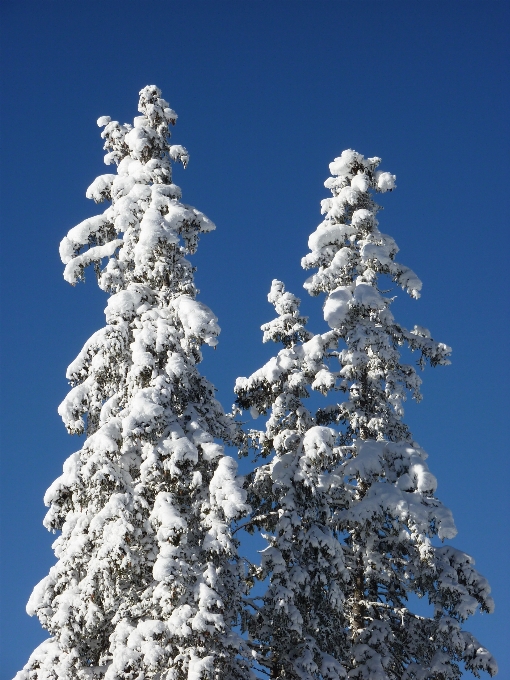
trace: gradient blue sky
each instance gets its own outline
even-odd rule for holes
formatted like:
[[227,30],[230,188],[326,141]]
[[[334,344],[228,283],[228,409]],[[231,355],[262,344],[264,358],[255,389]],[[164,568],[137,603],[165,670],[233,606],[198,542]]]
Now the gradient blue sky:
[[64,371],[91,333],[104,324],[105,298],[90,275],[86,284],[72,288],[63,281],[57,245],[70,227],[100,210],[84,196],[88,184],[106,170],[96,120],[100,114],[131,123],[141,87],[155,82],[180,116],[172,139],[190,150],[190,167],[175,173],[186,202],[195,205],[217,223],[218,231],[204,237],[194,261],[202,300],[216,312],[223,330],[217,353],[207,351],[202,371],[215,383],[225,407],[231,406],[235,377],[251,373],[277,349],[262,345],[259,326],[273,316],[265,297],[275,276],[301,297],[313,331],[324,331],[320,299],[310,299],[301,286],[307,275],[298,264],[307,251],[307,237],[320,221],[319,200],[329,195],[323,186],[329,162],[346,147],[383,158],[382,168],[397,174],[398,191],[384,197],[380,229],[394,236],[401,249],[399,260],[414,269],[424,281],[423,297],[416,303],[399,290],[394,310],[401,323],[429,326],[435,338],[454,346],[453,365],[424,372],[423,404],[408,407],[406,418],[418,440],[430,454],[429,464],[439,480],[438,495],[453,510],[460,532],[453,545],[470,553],[493,586],[497,613],[473,618],[467,625],[498,658],[501,678],[510,678],[509,640],[508,439],[504,419],[508,420],[508,225],[509,3],[495,0],[403,1],[226,1],[1,1],[3,63],[1,104],[2,306],[2,472],[1,476],[2,536],[1,680],[9,680],[46,634],[23,610],[31,590],[54,562],[50,536],[42,526],[44,491],[60,472],[64,459],[81,445],[68,436],[55,410],[67,391]]

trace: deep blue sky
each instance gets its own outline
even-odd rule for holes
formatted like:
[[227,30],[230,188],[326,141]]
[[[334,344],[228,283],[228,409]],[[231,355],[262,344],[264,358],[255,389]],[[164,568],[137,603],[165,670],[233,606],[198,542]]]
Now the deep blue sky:
[[438,495],[453,510],[460,533],[453,544],[471,554],[493,586],[497,613],[473,618],[467,625],[498,658],[501,678],[510,677],[508,646],[508,439],[502,419],[508,419],[508,147],[509,3],[496,0],[421,2],[315,0],[150,2],[88,0],[84,2],[2,0],[3,64],[1,104],[2,306],[2,585],[1,680],[11,678],[46,634],[23,610],[31,590],[54,562],[50,536],[42,526],[44,491],[60,472],[64,459],[81,445],[68,436],[55,410],[67,391],[64,371],[91,333],[103,325],[105,300],[90,274],[86,284],[72,288],[63,281],[57,245],[70,227],[101,210],[84,197],[86,187],[106,169],[96,120],[100,114],[131,123],[141,86],[156,83],[179,116],[173,139],[190,150],[191,166],[175,171],[186,202],[195,205],[217,223],[218,231],[204,237],[194,261],[202,300],[216,312],[223,330],[218,352],[207,351],[202,371],[215,383],[225,407],[231,406],[235,377],[251,373],[278,348],[261,345],[260,324],[274,317],[266,299],[272,277],[281,278],[302,300],[313,331],[324,331],[320,299],[310,299],[301,286],[307,275],[298,264],[307,251],[307,237],[320,221],[319,200],[329,195],[323,186],[329,162],[346,147],[383,158],[383,168],[397,174],[398,191],[384,197],[380,229],[398,240],[401,262],[413,268],[424,281],[423,297],[416,303],[399,290],[394,310],[402,323],[423,325],[454,348],[453,366],[425,371],[422,404],[408,407],[407,419],[417,439],[430,454],[429,465],[439,480]]

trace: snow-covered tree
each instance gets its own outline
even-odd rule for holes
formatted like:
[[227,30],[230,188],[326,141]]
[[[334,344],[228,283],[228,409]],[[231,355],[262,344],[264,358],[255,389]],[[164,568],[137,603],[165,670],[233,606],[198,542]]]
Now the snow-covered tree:
[[172,183],[171,161],[188,162],[185,148],[169,144],[169,124],[175,124],[177,116],[154,85],[140,91],[139,112],[133,126],[99,118],[106,149],[105,163],[117,165],[117,173],[99,176],[86,192],[95,202],[112,201],[103,214],[87,219],[69,231],[60,248],[67,281],[75,285],[88,265],[94,264],[100,288],[111,293],[105,312],[107,325],[91,337],[66,373],[73,387],[58,410],[70,433],[87,433],[82,448],[65,462],[63,474],[47,490],[45,527],[60,534],[54,545],[58,562],[35,588],[27,606],[28,614],[37,615],[51,637],[36,649],[16,680],[143,680],[191,680],[251,677],[241,637],[236,632],[245,582],[231,530],[231,522],[247,512],[246,497],[235,461],[224,454],[223,443],[239,443],[239,428],[214,397],[214,387],[197,370],[203,343],[215,347],[219,328],[213,312],[196,298],[193,269],[185,255],[195,252],[199,235],[216,227],[202,212],[180,202],[181,190]]
[[[474,568],[474,559],[441,541],[456,536],[452,515],[435,496],[436,482],[425,461],[427,457],[403,421],[403,402],[409,393],[419,401],[421,381],[414,366],[404,363],[400,349],[418,353],[418,367],[449,364],[450,348],[432,339],[428,330],[417,325],[409,332],[395,321],[383,290],[392,280],[417,299],[422,284],[411,270],[396,262],[397,244],[379,230],[373,193],[395,189],[395,176],[377,170],[380,158],[368,158],[348,149],[329,166],[332,176],[324,183],[334,196],[321,202],[325,218],[309,239],[310,254],[301,261],[304,268],[319,268],[304,284],[311,295],[326,294],[323,312],[331,331],[311,337],[303,334],[296,301],[276,281],[269,299],[276,302],[280,318],[264,327],[266,339],[282,340],[286,348],[252,376],[237,381],[238,404],[255,414],[271,412],[265,432],[259,434],[261,455],[275,454],[269,464],[259,466],[250,482],[249,497],[253,505],[252,523],[266,532],[268,542],[259,576],[271,584],[247,625],[261,658],[273,664],[273,678],[316,678],[347,677],[359,680],[453,680],[460,677],[463,666],[478,676],[483,669],[493,675],[498,670],[494,659],[461,624],[478,608],[489,613],[493,608],[488,582]],[[300,404],[308,394],[308,387],[334,397],[331,403],[312,414]],[[412,605],[414,596],[426,598],[434,610],[430,617],[417,614]],[[318,617],[326,600],[329,607],[326,625]],[[321,530],[320,539],[308,540],[311,525]],[[329,546],[330,536],[339,536],[338,547]],[[336,662],[324,662],[324,651],[332,655]],[[301,662],[301,650],[308,661]]]

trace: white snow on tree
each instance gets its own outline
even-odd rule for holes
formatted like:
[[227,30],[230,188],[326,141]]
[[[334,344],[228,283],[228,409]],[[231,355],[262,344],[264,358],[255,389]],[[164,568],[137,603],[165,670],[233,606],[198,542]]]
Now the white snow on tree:
[[197,209],[180,202],[181,190],[172,183],[171,161],[186,164],[189,156],[183,147],[168,144],[169,127],[178,118],[154,85],[140,91],[139,115],[132,125],[121,125],[107,117],[98,119],[107,152],[105,163],[117,165],[117,173],[97,177],[86,194],[97,202],[112,201],[105,212],[72,228],[60,246],[66,280],[73,284],[83,278],[84,268],[93,263],[101,289],[111,293],[105,313],[107,325],[92,335],[66,374],[73,387],[58,410],[70,433],[87,433],[83,447],[65,462],[63,474],[47,490],[45,527],[60,534],[53,546],[58,562],[32,592],[27,608],[28,614],[37,615],[52,637],[37,648],[16,680],[135,680],[191,680],[251,677],[242,639],[236,632],[245,582],[230,524],[249,510],[235,460],[224,454],[223,444],[240,442],[239,428],[214,397],[214,387],[197,370],[203,343],[215,347],[220,328],[213,312],[196,298],[192,267],[185,256],[196,250],[199,234],[213,230],[215,225]]
[[[425,463],[427,457],[403,421],[403,402],[409,393],[419,401],[421,381],[414,366],[402,362],[400,347],[418,353],[418,367],[449,364],[450,348],[432,339],[428,330],[416,325],[410,332],[396,322],[390,310],[391,301],[382,291],[389,278],[417,299],[422,285],[414,272],[394,260],[398,249],[395,240],[379,231],[373,194],[395,189],[395,176],[377,170],[381,160],[347,150],[329,166],[332,176],[325,182],[333,197],[322,201],[323,221],[309,239],[310,254],[303,259],[302,267],[319,269],[304,285],[313,296],[325,292],[324,317],[331,330],[312,337],[302,334],[296,299],[275,281],[269,299],[276,303],[279,319],[263,327],[266,339],[282,340],[287,347],[253,375],[236,381],[237,404],[255,414],[271,412],[264,432],[259,434],[260,453],[273,458],[254,472],[248,495],[253,504],[252,524],[265,531],[268,542],[259,576],[271,584],[247,624],[260,659],[271,667],[273,678],[349,678],[360,680],[457,680],[464,667],[478,676],[481,670],[494,675],[498,669],[492,655],[461,625],[475,610],[493,611],[488,581],[475,570],[473,558],[442,542],[457,534],[450,511],[435,497],[436,481]],[[319,560],[304,565],[308,531],[313,516],[324,537],[339,536],[338,546],[317,540],[313,547]],[[332,402],[312,415],[300,402],[311,389],[333,397]],[[424,597],[434,607],[432,616],[421,616],[411,610],[413,596]],[[317,625],[325,598],[334,621],[333,627]],[[316,574],[323,582],[314,588]],[[293,622],[283,629],[282,620]]]

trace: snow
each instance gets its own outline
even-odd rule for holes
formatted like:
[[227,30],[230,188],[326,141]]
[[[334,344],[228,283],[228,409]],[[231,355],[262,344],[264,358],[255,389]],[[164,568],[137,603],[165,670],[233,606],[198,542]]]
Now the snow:
[[357,209],[353,212],[351,221],[353,229],[358,230],[366,226],[373,227],[377,225],[377,221],[372,211],[362,208],[361,209]]
[[420,296],[420,292],[422,288],[422,282],[412,270],[406,267],[400,265],[392,264],[391,271],[400,286],[410,294],[412,298],[418,299]]
[[351,186],[355,189],[360,192],[365,192],[369,189],[370,183],[368,177],[363,173],[362,173],[355,176],[351,181]]
[[179,237],[175,230],[179,220],[184,221],[187,211],[181,206],[173,206],[172,212],[168,215],[163,216],[159,210],[152,208],[146,211],[140,225],[140,235],[137,243],[134,249],[134,256],[136,264],[143,264],[149,262],[153,256],[153,252],[159,242],[165,242],[171,244],[175,244],[179,243]]
[[431,338],[431,334],[429,330],[421,326],[417,325],[416,324],[411,332],[411,333],[420,337],[429,338]]
[[[174,504],[174,500],[171,494],[167,492],[160,492],[157,496],[155,500],[153,509],[150,515],[150,520],[158,528],[157,533],[157,537],[159,541],[168,541],[173,539],[176,535],[181,534],[186,530],[187,524],[185,520],[176,509]],[[164,580],[156,576],[155,576],[156,580]]]
[[[339,204],[343,206],[345,204],[356,205],[358,201],[360,196],[360,192],[355,188],[351,185],[352,186],[347,186],[341,189],[338,199],[334,202],[334,206]],[[345,212],[342,210],[342,214]]]
[[324,319],[332,329],[340,328],[347,318],[351,304],[353,300],[352,286],[340,286],[332,291],[329,295],[324,306]]
[[314,380],[311,384],[312,389],[320,391],[324,394],[327,394],[334,386],[336,382],[336,376],[327,369],[322,369],[317,372]]
[[330,172],[333,175],[347,176],[350,172],[353,164],[363,158],[360,154],[351,149],[347,149],[342,152],[341,156],[337,157],[329,166]]
[[111,415],[108,422],[102,424],[100,428],[95,433],[88,437],[84,445],[84,449],[103,455],[116,453],[119,449],[119,442],[121,438],[121,420]]
[[132,400],[129,415],[123,419],[122,429],[124,437],[130,433],[140,429],[151,428],[155,419],[164,413],[164,409],[158,402],[158,391],[154,388],[149,387],[138,391],[134,396]]
[[386,305],[385,301],[376,289],[371,285],[357,281],[354,291],[354,304],[358,304],[370,309],[379,310],[385,309]]
[[391,174],[388,172],[377,172],[376,174],[377,186],[380,192],[384,193],[387,191],[392,191],[396,186],[396,176]]
[[342,244],[346,236],[351,235],[355,230],[347,224],[332,224],[324,222],[317,229],[309,238],[308,245],[311,251],[317,251],[326,246],[336,244]]
[[210,492],[215,504],[223,510],[225,518],[229,520],[238,518],[247,513],[250,508],[246,503],[246,491],[240,487],[240,481],[237,476],[237,464],[235,460],[228,456],[224,456],[219,460],[218,465],[209,485]]
[[68,264],[74,256],[76,251],[84,245],[88,244],[90,238],[103,227],[109,223],[108,215],[104,214],[86,219],[70,230],[67,235],[62,241],[60,245],[60,256],[63,263]]
[[86,192],[86,197],[93,200],[98,203],[111,199],[111,187],[116,177],[114,174],[105,174],[96,178],[92,184],[88,188]]
[[143,295],[138,285],[132,284],[127,290],[123,290],[113,295],[108,299],[107,306],[105,310],[105,315],[107,323],[114,323],[123,320],[131,320],[142,303]]
[[218,341],[217,337],[220,332],[220,328],[217,323],[218,319],[206,305],[186,295],[181,295],[172,303],[177,313],[182,324],[186,334],[198,339],[213,347],[217,345]]
[[388,244],[383,244],[381,245],[368,242],[362,245],[361,252],[361,256],[365,261],[373,259],[377,260],[383,265],[390,265],[392,260],[391,256],[393,253],[391,246]]
[[133,177],[129,176],[123,176],[117,175],[114,179],[111,186],[111,196],[112,200],[116,202],[123,197],[128,196],[137,183]]
[[169,154],[171,159],[175,162],[181,162],[185,168],[189,161],[189,154],[187,150],[183,146],[179,145],[171,145],[169,149]]
[[65,462],[63,468],[63,474],[52,483],[44,495],[44,502],[45,506],[50,507],[53,502],[57,499],[61,491],[67,488],[71,488],[79,479],[79,473],[81,464],[79,451],[69,457]]
[[329,455],[336,439],[336,432],[331,428],[316,426],[309,429],[306,433],[303,439],[303,448],[309,458],[320,458],[325,455]]
[[64,279],[68,282],[74,285],[81,277],[84,268],[94,262],[100,262],[103,258],[110,257],[115,253],[115,251],[123,245],[122,239],[116,239],[104,245],[90,248],[81,255],[76,256],[67,263],[64,272]]

